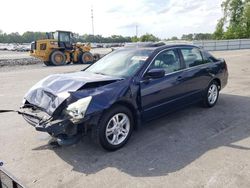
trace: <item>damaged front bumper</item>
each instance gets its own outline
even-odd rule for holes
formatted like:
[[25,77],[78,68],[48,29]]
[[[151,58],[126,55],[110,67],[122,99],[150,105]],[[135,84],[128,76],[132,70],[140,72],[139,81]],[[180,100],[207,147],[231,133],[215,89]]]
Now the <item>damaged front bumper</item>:
[[35,112],[31,112],[31,110],[27,108],[22,109],[17,112],[22,115],[25,120],[34,127],[37,131],[46,132],[52,136],[58,138],[70,138],[80,134],[78,133],[84,133],[86,134],[88,129],[99,122],[99,120],[103,112],[99,112],[85,117],[80,121],[77,123],[73,123],[71,117],[65,116],[60,117],[55,119],[44,112],[43,111]]
[[32,113],[27,110],[23,109],[18,112],[20,114],[21,114],[26,121],[33,126],[34,126],[37,131],[46,132],[50,134],[50,135],[54,137],[58,137],[60,135],[72,136],[77,134],[77,129],[78,125],[73,123],[72,122],[69,117],[63,117],[58,119],[54,119],[54,118],[47,115],[48,114],[44,115],[46,113],[39,112],[41,113]]

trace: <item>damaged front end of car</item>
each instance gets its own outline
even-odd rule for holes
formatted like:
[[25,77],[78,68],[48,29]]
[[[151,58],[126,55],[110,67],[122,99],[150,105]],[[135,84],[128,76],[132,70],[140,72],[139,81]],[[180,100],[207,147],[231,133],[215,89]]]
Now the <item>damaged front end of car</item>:
[[[22,114],[23,118],[38,131],[46,132],[53,137],[58,139],[61,145],[69,145],[77,141],[82,134],[86,134],[90,126],[97,123],[104,109],[108,107],[111,103],[106,103],[111,98],[115,99],[116,92],[108,92],[114,89],[111,83],[114,83],[122,79],[100,75],[94,75],[90,73],[81,72],[79,73],[73,73],[58,75],[52,75],[40,81],[28,91],[24,98],[23,104],[18,113]],[[93,99],[98,102],[94,104]]]
[[85,117],[85,112],[89,104],[85,103],[85,108],[81,107],[77,108],[80,103],[82,105],[84,101],[80,99],[80,100],[75,102],[71,104],[65,109],[63,104],[58,108],[56,113],[52,115],[47,114],[44,110],[38,107],[31,105],[27,103],[22,106],[18,113],[21,114],[26,121],[33,126],[34,126],[37,131],[45,132],[49,134],[53,137],[57,139],[57,142],[61,145],[70,145],[78,141],[82,135],[87,133],[88,127],[90,124],[90,122],[93,117]]
[[26,105],[23,105],[19,111],[19,112],[28,123],[35,127],[35,130],[49,133],[51,136],[56,137],[61,136],[59,135],[71,136],[75,135],[77,132],[77,128],[73,122],[72,123],[71,117],[66,115],[67,114],[61,114],[60,116],[56,116],[56,115],[51,116],[45,112],[41,109],[37,107],[29,104],[24,104]]

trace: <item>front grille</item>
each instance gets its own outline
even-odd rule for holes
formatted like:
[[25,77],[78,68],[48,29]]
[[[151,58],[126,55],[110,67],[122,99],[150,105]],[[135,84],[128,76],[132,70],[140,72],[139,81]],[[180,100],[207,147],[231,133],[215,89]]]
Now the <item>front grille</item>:
[[39,124],[40,122],[47,121],[51,119],[51,116],[47,114],[47,113],[42,110],[35,107],[36,106],[30,105],[31,106],[29,107],[26,106],[30,106],[27,103],[25,108],[25,104],[24,107],[20,109],[20,115],[21,113],[23,117],[27,122],[33,126],[35,126]]

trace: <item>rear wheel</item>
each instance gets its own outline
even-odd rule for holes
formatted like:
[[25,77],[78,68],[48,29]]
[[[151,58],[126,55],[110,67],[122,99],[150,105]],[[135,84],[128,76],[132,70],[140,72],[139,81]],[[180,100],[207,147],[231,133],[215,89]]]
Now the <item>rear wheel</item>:
[[92,63],[94,62],[94,58],[92,54],[89,52],[85,52],[78,55],[80,56],[78,58],[79,62],[83,64]]
[[215,105],[217,102],[219,95],[219,86],[217,82],[216,81],[212,81],[209,85],[206,91],[206,93],[204,97],[204,106],[210,108],[214,106],[215,106]]
[[133,117],[129,109],[123,106],[119,105],[113,107],[103,115],[98,124],[98,125],[94,126],[92,130],[92,136],[95,141],[105,149],[111,151],[113,151],[119,149],[125,145],[129,139],[132,133],[133,129],[134,122]]
[[50,61],[53,65],[58,66],[67,64],[66,63],[66,58],[63,52],[57,50],[53,52],[52,53],[50,56]]

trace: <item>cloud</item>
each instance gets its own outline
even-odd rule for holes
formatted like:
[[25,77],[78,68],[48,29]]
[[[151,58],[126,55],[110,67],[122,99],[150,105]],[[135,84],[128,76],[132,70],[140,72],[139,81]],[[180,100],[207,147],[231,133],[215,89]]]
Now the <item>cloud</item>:
[[[69,9],[67,0],[60,0],[59,5],[57,1],[45,0],[39,6],[32,0],[13,0],[1,2],[1,6],[6,8],[1,10],[0,14],[1,20],[1,29],[6,32],[12,32],[17,31],[22,33],[27,30],[40,31],[51,31],[59,29],[66,30],[70,30],[81,34],[86,33],[91,33],[91,8],[93,5],[94,13],[94,18],[95,34],[100,34],[104,36],[108,36],[114,34],[130,36],[135,35],[135,25],[138,24],[139,35],[146,33],[151,33],[162,38],[167,38],[175,35],[180,36],[185,33],[208,32],[213,32],[217,21],[222,15],[220,6],[223,0],[198,0],[128,0],[124,1],[110,0],[95,0],[89,1],[75,0],[75,4],[78,4],[74,8],[76,19],[73,19],[72,16],[57,17],[53,19],[51,18],[51,14],[39,14],[47,9],[47,5],[49,4],[53,11],[53,15],[61,15],[62,10],[68,10]],[[30,15],[37,15],[34,17]]]
[[135,25],[138,24],[139,28],[139,34],[143,34],[147,32],[155,34],[159,37],[164,38],[170,37],[175,35],[179,37],[183,34],[188,33],[209,32],[213,32],[215,28],[217,21],[222,15],[220,7],[222,0],[214,0],[212,4],[210,0],[199,0],[201,1],[193,0],[170,0],[166,1],[158,0],[146,0],[144,1],[136,1],[140,3],[135,6],[133,11],[128,7],[124,6],[124,10],[114,15],[114,16],[126,14],[126,19],[122,20],[121,21],[118,28],[120,32],[124,31],[126,33],[130,31],[133,35],[135,32]]
[[138,25],[139,24],[135,22],[133,23],[132,23],[120,26],[117,28],[122,29],[135,28],[137,24]]
[[107,10],[106,12],[109,13],[117,13],[122,11],[123,7],[122,5],[118,5],[118,6],[113,7]]
[[201,5],[199,4],[192,4],[185,7],[181,7],[178,11],[175,12],[178,13],[188,13],[186,12],[197,11],[195,10],[201,7]]
[[165,7],[169,5],[170,0],[165,1],[167,0],[145,0],[145,6],[146,6],[149,8],[147,9],[154,10],[157,12],[161,9],[163,8],[161,7]]

